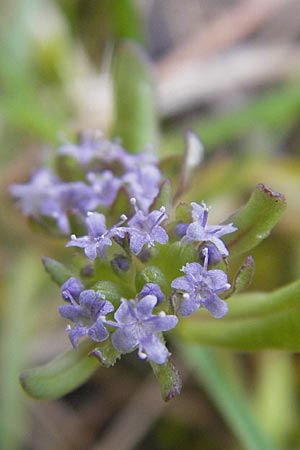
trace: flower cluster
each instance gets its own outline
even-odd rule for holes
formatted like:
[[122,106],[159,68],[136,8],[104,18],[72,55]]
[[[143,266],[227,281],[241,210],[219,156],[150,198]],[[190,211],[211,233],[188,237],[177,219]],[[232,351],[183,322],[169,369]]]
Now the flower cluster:
[[71,343],[76,349],[80,338],[88,338],[97,345],[104,342],[119,355],[137,350],[139,357],[160,365],[167,363],[170,354],[166,346],[163,333],[175,328],[180,319],[190,315],[203,307],[215,318],[221,318],[228,312],[228,306],[224,298],[231,287],[226,270],[229,251],[224,242],[223,236],[235,232],[237,228],[231,223],[212,225],[208,224],[209,208],[203,203],[179,204],[185,211],[181,221],[171,194],[166,199],[166,193],[162,194],[164,181],[155,157],[147,152],[131,156],[118,143],[99,138],[83,137],[78,145],[66,144],[57,150],[57,165],[59,169],[59,176],[50,169],[42,169],[35,173],[28,184],[17,184],[11,187],[11,193],[18,202],[24,214],[42,223],[44,219],[54,219],[54,224],[61,233],[71,235],[65,247],[71,247],[79,257],[80,273],[66,279],[60,288],[64,303],[59,309],[59,314],[70,322],[67,329]]
[[59,231],[63,234],[71,233],[70,216],[74,215],[83,220],[88,212],[100,209],[107,211],[114,203],[120,190],[124,190],[129,198],[134,197],[139,208],[146,213],[158,193],[162,175],[157,167],[157,160],[151,153],[142,153],[138,155],[130,155],[116,142],[110,142],[97,136],[92,137],[84,135],[78,145],[68,144],[61,146],[57,151],[57,157],[58,165],[63,168],[66,164],[76,162],[77,166],[76,175],[80,177],[80,181],[73,179],[66,181],[49,168],[40,169],[33,175],[29,183],[12,185],[10,189],[11,194],[17,201],[24,215],[29,216],[38,221],[45,219],[54,220]]

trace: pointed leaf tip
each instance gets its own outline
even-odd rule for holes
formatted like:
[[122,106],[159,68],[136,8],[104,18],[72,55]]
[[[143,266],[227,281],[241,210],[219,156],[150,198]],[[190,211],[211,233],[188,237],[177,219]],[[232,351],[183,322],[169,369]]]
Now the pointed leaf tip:
[[151,366],[160,386],[161,393],[163,400],[167,402],[176,396],[180,394],[182,386],[181,378],[179,373],[175,366],[169,361],[164,364],[160,365],[150,361]]
[[286,205],[286,201],[283,195],[260,183],[256,187],[247,203],[226,220],[225,223],[232,223],[238,230],[224,237],[224,241],[229,249],[231,256],[235,256],[241,254],[250,250],[259,244],[264,239],[268,236],[273,228],[278,222],[284,212]]
[[51,277],[51,278],[54,282],[60,286],[71,277],[73,276],[72,272],[68,269],[61,263],[49,257],[42,257],[42,262],[47,272]]
[[250,285],[252,281],[254,274],[255,266],[255,262],[252,256],[247,256],[238,270],[234,278],[233,285],[233,291],[234,293],[238,293],[248,288]]

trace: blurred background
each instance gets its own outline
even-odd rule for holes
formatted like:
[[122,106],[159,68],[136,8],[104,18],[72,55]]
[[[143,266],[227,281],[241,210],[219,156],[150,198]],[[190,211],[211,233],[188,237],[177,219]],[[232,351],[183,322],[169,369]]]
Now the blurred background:
[[[47,362],[70,345],[57,309],[61,301],[59,290],[44,272],[40,259],[45,255],[65,261],[66,257],[61,241],[34,231],[14,207],[6,189],[12,183],[25,182],[49,155],[54,147],[86,129],[99,129],[110,136],[114,115],[111,68],[115,48],[120,39],[130,38],[144,46],[153,64],[157,109],[160,124],[158,150],[161,157],[183,153],[185,129],[191,129],[200,135],[206,150],[204,163],[189,193],[190,198],[203,199],[213,207],[212,223],[221,219],[245,202],[258,182],[263,182],[286,196],[288,205],[285,215],[270,237],[251,253],[256,261],[256,272],[251,289],[268,291],[296,279],[300,273],[300,87],[300,0],[139,0],[1,0],[0,30],[0,129],[1,151],[0,282],[1,366],[0,447],[4,450],[228,450],[242,449],[239,439],[201,381],[186,364],[181,355],[174,353],[184,380],[183,394],[166,405],[161,399],[158,386],[153,376],[134,354],[129,355],[112,369],[99,369],[93,378],[81,388],[59,400],[39,401],[28,398],[19,387],[18,377],[22,368]],[[249,355],[222,351],[218,357],[233,361],[236,373],[227,372],[234,382],[238,373],[237,389],[243,389],[247,406],[259,427],[282,449],[300,449],[299,413],[300,391],[300,356],[281,352],[264,352]]]

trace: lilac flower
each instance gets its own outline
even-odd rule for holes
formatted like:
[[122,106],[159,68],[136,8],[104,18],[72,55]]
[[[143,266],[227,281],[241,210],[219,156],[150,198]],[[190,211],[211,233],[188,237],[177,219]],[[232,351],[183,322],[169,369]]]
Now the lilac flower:
[[127,353],[138,347],[138,356],[142,359],[148,358],[158,364],[164,364],[169,356],[169,353],[159,333],[163,331],[167,331],[175,327],[178,321],[177,317],[173,315],[167,315],[161,311],[158,315],[152,314],[153,309],[157,303],[157,298],[153,295],[147,295],[139,301],[135,300],[128,301],[122,298],[122,302],[114,316],[117,322],[118,330],[112,336],[112,343],[117,350],[123,353]]
[[208,241],[215,245],[217,249],[222,256],[228,256],[229,252],[222,240],[220,239],[223,235],[231,233],[237,230],[237,229],[232,223],[224,225],[218,225],[214,226],[210,225],[207,225],[208,213],[208,209],[205,204],[199,205],[198,203],[192,202],[192,217],[194,221],[187,227],[186,234],[183,238],[183,242],[204,242]]
[[37,171],[31,178],[30,182],[23,184],[15,184],[10,187],[10,191],[11,195],[17,199],[20,206],[22,212],[26,215],[30,215],[35,217],[40,215],[43,204],[48,197],[51,190],[60,183],[59,178],[49,169],[45,168]]
[[67,143],[58,148],[58,154],[71,156],[83,167],[87,166],[94,160],[103,158],[103,157],[111,146],[112,144],[101,136],[100,134],[83,133],[80,137],[80,142],[77,144]]
[[94,190],[89,186],[84,183],[79,181],[80,182],[75,182],[61,183],[49,190],[48,194],[45,198],[40,207],[41,214],[51,217],[55,219],[58,227],[62,233],[66,234],[70,233],[70,229],[68,217],[68,213],[77,213],[84,215],[90,210],[94,209],[97,205],[97,199]]
[[91,289],[80,292],[78,304],[70,294],[69,299],[71,304],[59,306],[59,312],[62,317],[70,320],[75,323],[73,329],[69,324],[67,328],[70,340],[75,349],[77,346],[77,341],[82,337],[86,336],[96,342],[102,342],[108,338],[109,334],[104,325],[106,322],[106,315],[114,310],[113,305],[98,293]]
[[[164,207],[161,207],[160,210],[154,210],[147,214],[141,210],[136,208],[136,213],[128,222],[129,227],[126,231],[130,234],[130,250],[136,255],[140,253],[144,245],[146,244],[150,247],[154,246],[156,241],[164,245],[168,240],[168,236],[165,230],[159,224],[167,218]],[[136,200],[131,198],[131,202],[135,207]]]
[[159,285],[155,283],[146,283],[143,287],[139,294],[139,298],[142,298],[147,295],[152,295],[156,297],[157,299],[157,305],[162,303],[164,301],[165,297]]
[[74,235],[71,235],[71,240],[65,245],[68,247],[72,246],[76,246],[84,249],[84,252],[89,259],[94,259],[98,256],[101,258],[105,258],[106,254],[106,246],[111,246],[112,242],[111,239],[115,236],[113,235],[124,234],[120,231],[119,233],[118,225],[122,224],[126,220],[127,220],[126,216],[122,216],[122,220],[112,228],[108,230],[106,228],[105,221],[105,217],[103,214],[95,212],[89,212],[86,221],[86,226],[89,234],[78,238]]
[[188,263],[181,269],[185,274],[185,276],[174,279],[170,286],[180,291],[183,291],[182,302],[178,310],[179,314],[183,316],[187,316],[191,314],[202,306],[208,310],[215,318],[220,318],[228,312],[228,304],[220,298],[217,294],[229,289],[230,287],[226,273],[221,270],[207,270],[208,258],[208,252],[206,252],[205,262],[203,267],[198,263]]
[[122,179],[125,185],[130,196],[136,198],[137,204],[144,212],[148,211],[155,198],[158,194],[159,190],[159,184],[161,180],[161,175],[159,169],[154,165],[149,164],[144,166],[140,167],[133,171],[129,171],[125,173]]
[[97,199],[97,206],[111,206],[113,203],[122,184],[120,178],[115,177],[113,173],[108,170],[98,173],[90,172],[87,176],[87,178],[90,182],[93,190],[95,194],[95,198]]
[[81,281],[81,280],[75,277],[70,277],[61,287],[62,298],[67,301],[71,301],[71,298],[76,300],[76,302],[79,298],[80,294],[84,289],[84,286]]
[[179,222],[179,223],[175,225],[174,230],[175,236],[180,239],[185,236],[187,229],[190,224],[190,223],[183,222]]

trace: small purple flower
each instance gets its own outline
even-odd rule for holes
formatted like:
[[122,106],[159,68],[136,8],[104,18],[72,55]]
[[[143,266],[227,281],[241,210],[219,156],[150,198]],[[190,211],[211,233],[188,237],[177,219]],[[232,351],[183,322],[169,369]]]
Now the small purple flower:
[[84,286],[81,281],[81,280],[75,277],[71,277],[61,286],[61,290],[62,298],[66,301],[70,301],[71,303],[71,298],[76,300],[76,302],[79,298],[80,294],[84,289]]
[[181,269],[185,274],[185,276],[174,279],[171,286],[176,289],[184,292],[178,312],[183,316],[187,316],[191,314],[202,306],[208,310],[215,318],[222,318],[228,311],[228,304],[220,298],[217,294],[228,290],[230,287],[226,273],[219,269],[213,270],[207,270],[208,256],[207,251],[203,268],[199,263],[188,263]]
[[148,212],[149,208],[158,194],[159,190],[159,184],[161,180],[161,174],[158,168],[154,165],[149,164],[144,166],[140,167],[133,171],[129,171],[125,173],[122,179],[130,196],[136,198],[137,204],[144,212]]
[[228,250],[222,240],[220,239],[223,235],[231,233],[237,230],[237,229],[232,223],[224,225],[218,225],[214,226],[210,225],[207,225],[208,213],[208,209],[205,204],[200,205],[197,203],[193,202],[191,203],[192,209],[192,217],[194,221],[187,227],[186,233],[183,238],[183,242],[204,242],[208,241],[215,245],[217,249],[222,256],[228,256],[229,254]]
[[206,252],[207,252],[208,258],[208,266],[215,265],[216,265],[222,260],[222,256],[214,244],[207,242],[205,242],[200,245],[199,250],[199,260],[201,264],[204,264]]
[[105,153],[107,147],[110,146],[110,142],[105,140],[103,137],[95,134],[87,133],[83,133],[80,137],[80,141],[78,144],[68,143],[64,144],[58,148],[58,153],[61,155],[67,155],[72,157],[83,167],[88,166],[93,160],[98,159]]
[[[167,218],[164,207],[161,207],[160,210],[154,210],[147,214],[141,210],[136,208],[136,213],[128,222],[128,228],[123,228],[130,234],[130,250],[136,255],[140,253],[146,243],[150,247],[154,246],[156,241],[164,245],[168,240],[168,235],[164,229],[159,224]],[[130,201],[135,207],[136,203],[134,198]]]
[[118,226],[126,220],[127,220],[126,216],[122,216],[121,222],[117,224],[107,231],[105,223],[105,217],[103,214],[95,212],[89,212],[86,221],[86,226],[89,234],[78,238],[74,235],[71,235],[71,240],[65,245],[68,247],[72,246],[76,246],[84,249],[84,253],[85,253],[87,257],[93,260],[98,256],[101,258],[106,258],[106,246],[111,246],[112,242],[111,239],[115,236],[113,235],[123,234],[121,231],[119,232]]
[[77,348],[77,341],[82,337],[86,336],[96,342],[102,342],[108,338],[109,334],[104,325],[107,321],[105,316],[114,310],[113,305],[98,293],[91,289],[80,292],[78,304],[71,295],[69,298],[71,304],[63,305],[59,307],[59,312],[62,317],[70,320],[75,323],[73,329],[69,324],[67,328],[70,340],[74,348]]
[[148,358],[158,364],[164,364],[169,356],[169,353],[159,333],[163,331],[167,331],[175,327],[178,321],[177,317],[173,315],[166,315],[163,311],[156,315],[152,314],[153,309],[157,303],[157,298],[153,295],[147,295],[139,301],[135,300],[128,301],[122,298],[122,302],[114,316],[117,322],[115,326],[119,327],[112,336],[112,343],[116,349],[122,353],[128,353],[138,347],[138,354],[141,359]]
[[61,183],[54,187],[49,191],[48,195],[44,200],[40,207],[41,212],[43,215],[51,217],[55,219],[58,227],[62,233],[66,234],[70,233],[70,229],[68,217],[68,213],[78,213],[84,216],[89,210],[93,210],[97,205],[96,196],[91,186],[89,186],[82,182],[67,182],[65,183]]
[[108,170],[106,170],[100,173],[96,173],[90,172],[87,176],[87,178],[90,182],[99,206],[105,206],[107,207],[112,205],[115,199],[122,184],[120,178],[115,177],[113,173]]
[[164,301],[165,297],[159,285],[155,283],[146,283],[143,287],[139,294],[139,298],[142,298],[148,295],[152,295],[156,297],[157,299],[157,305],[162,303]]
[[187,229],[190,224],[190,223],[183,222],[179,222],[179,223],[175,225],[174,230],[175,236],[180,239],[185,236]]
[[21,210],[24,215],[30,215],[35,217],[41,214],[41,209],[45,201],[49,196],[49,194],[55,186],[59,185],[60,181],[58,177],[48,168],[44,168],[35,172],[30,181],[24,184],[13,184],[10,188],[10,194],[17,199]]

